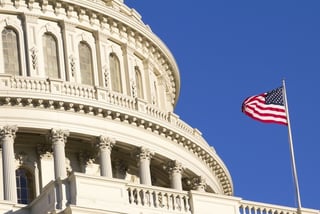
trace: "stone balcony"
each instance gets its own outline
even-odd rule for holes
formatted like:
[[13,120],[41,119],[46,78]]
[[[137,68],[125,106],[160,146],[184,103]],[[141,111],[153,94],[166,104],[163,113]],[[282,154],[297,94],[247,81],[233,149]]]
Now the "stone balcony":
[[[153,187],[149,186],[132,184],[118,179],[110,179],[97,176],[90,176],[80,173],[73,173],[66,179],[62,181],[52,181],[45,187],[40,195],[30,204],[24,207],[6,203],[4,201],[0,202],[0,206],[1,210],[7,209],[5,213],[17,213],[21,214],[38,213],[84,213],[88,214],[92,213],[110,214],[114,213],[133,214],[138,214],[142,213],[147,214],[155,213],[178,214],[210,214],[214,213],[233,214],[298,214],[297,209],[295,208],[256,202],[243,200],[238,197],[226,196],[215,194],[196,191],[179,191],[166,188]],[[302,208],[301,214],[320,214],[319,210],[306,209]]]
[[181,146],[204,162],[213,173],[219,178],[224,194],[228,195],[232,195],[232,184],[231,177],[226,167],[213,148],[208,145],[197,129],[191,127],[172,112],[163,112],[156,107],[139,99],[110,91],[105,88],[84,85],[50,79],[15,76],[0,74],[0,106],[7,107],[17,107],[21,110],[26,109],[40,109],[48,111],[59,111],[68,114],[68,113],[84,115],[118,121],[133,126],[138,127],[164,137],[173,142]]

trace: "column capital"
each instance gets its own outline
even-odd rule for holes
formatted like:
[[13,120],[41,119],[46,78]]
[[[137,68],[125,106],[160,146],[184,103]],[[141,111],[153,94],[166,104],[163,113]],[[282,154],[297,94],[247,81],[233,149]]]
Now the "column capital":
[[49,139],[51,140],[52,144],[56,144],[60,142],[62,142],[66,143],[67,137],[69,136],[69,132],[68,130],[58,129],[53,129],[55,128],[51,129],[49,135]]
[[191,181],[192,186],[194,190],[196,190],[204,192],[205,190],[206,184],[206,180],[201,176],[197,176],[199,177],[194,177]]
[[171,173],[177,173],[181,174],[182,173],[184,169],[182,165],[179,161],[175,160],[171,160],[169,161],[168,162],[166,167],[165,167],[168,172]]
[[98,137],[96,146],[101,150],[107,150],[111,151],[113,147],[115,144],[115,139],[113,138],[107,137],[102,135]]
[[3,126],[0,130],[0,139],[2,139],[6,137],[9,137],[14,139],[16,137],[16,133],[18,129],[19,128],[15,125],[5,125],[7,126]]
[[137,152],[136,157],[141,160],[145,160],[145,159],[149,160],[154,156],[154,152],[152,152],[148,149],[144,147],[140,147]]

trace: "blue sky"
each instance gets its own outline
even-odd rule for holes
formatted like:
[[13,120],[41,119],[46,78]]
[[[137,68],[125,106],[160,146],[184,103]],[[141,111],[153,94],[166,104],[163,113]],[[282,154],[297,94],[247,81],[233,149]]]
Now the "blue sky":
[[319,137],[320,127],[319,95],[320,89],[320,0],[299,1],[295,0],[241,0],[212,1],[206,0],[190,1],[164,0],[160,1],[140,0],[125,0],[126,4],[135,9],[141,14],[142,18],[170,49],[176,60],[180,70],[181,80],[181,92],[175,112],[186,122],[201,131],[208,143],[214,147],[227,166],[233,179],[235,195],[243,199],[296,207],[289,149],[287,127],[275,124],[266,124],[253,120],[240,112],[241,104],[246,97],[268,91],[281,85],[281,80],[285,77],[290,115],[302,206],[308,208],[320,209],[320,141]]

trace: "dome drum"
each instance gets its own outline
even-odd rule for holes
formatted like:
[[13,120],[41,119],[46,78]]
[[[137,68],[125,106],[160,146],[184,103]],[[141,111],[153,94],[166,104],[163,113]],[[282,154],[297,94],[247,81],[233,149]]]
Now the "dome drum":
[[[99,202],[91,206],[86,198],[95,192],[85,193],[86,188],[103,188],[111,194],[114,189],[109,186],[113,185],[127,197],[123,200],[134,206],[148,203],[160,206],[178,210],[182,213],[189,213],[191,208],[189,193],[193,191],[213,193],[229,196],[233,194],[232,180],[226,167],[213,148],[209,146],[198,130],[190,126],[173,113],[178,98],[180,87],[179,71],[174,58],[160,39],[143,23],[139,14],[123,4],[122,0],[94,1],[81,0],[55,1],[31,1],[5,0],[0,2],[0,60],[0,137],[4,162],[3,177],[0,187],[4,192],[0,199],[27,204],[31,212],[40,212],[36,205],[41,202],[48,205],[41,212],[60,209],[81,204],[88,207],[82,209],[99,209]],[[11,182],[16,176],[17,182]],[[50,198],[58,201],[52,202]],[[95,186],[95,180],[99,185]]]

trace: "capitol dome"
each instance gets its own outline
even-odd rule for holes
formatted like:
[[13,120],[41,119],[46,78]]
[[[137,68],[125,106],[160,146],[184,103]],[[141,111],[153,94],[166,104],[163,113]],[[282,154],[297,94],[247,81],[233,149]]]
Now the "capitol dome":
[[[229,196],[233,195],[232,180],[226,167],[213,148],[209,146],[198,130],[188,125],[173,112],[179,96],[180,82],[179,69],[170,51],[162,41],[143,23],[139,14],[119,0],[70,0],[66,1],[40,0],[29,1],[13,0],[2,0],[0,4],[0,27],[1,31],[0,44],[0,104],[2,160],[2,176],[1,188],[4,193],[0,197],[31,213],[40,206],[43,213],[66,209],[70,205],[103,210],[104,205],[87,201],[100,191],[107,191],[110,186],[124,185],[126,195],[129,204],[139,204],[141,185],[147,189],[142,194],[156,195],[162,203],[170,197],[179,198],[181,210],[189,210],[189,201],[187,191],[197,191]],[[88,202],[78,203],[83,200]]]
[[252,212],[252,214],[295,214],[295,209],[246,201],[234,196],[231,176],[227,168],[216,152],[202,136],[200,131],[186,123],[173,112],[179,96],[180,84],[179,69],[169,49],[152,31],[150,27],[144,24],[139,13],[125,5],[123,0],[0,0],[0,7],[0,137],[1,147],[0,160],[0,212],[22,214],[74,213],[79,214],[137,214],[192,213],[201,214],[212,213],[235,214]]

